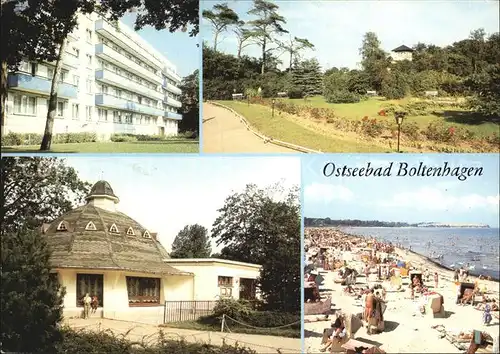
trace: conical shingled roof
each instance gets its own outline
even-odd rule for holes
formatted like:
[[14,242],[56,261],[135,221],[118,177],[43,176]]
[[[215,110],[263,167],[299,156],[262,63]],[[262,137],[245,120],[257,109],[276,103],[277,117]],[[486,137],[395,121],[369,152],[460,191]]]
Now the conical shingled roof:
[[99,180],[101,181],[96,182],[92,188],[89,194],[86,198],[88,200],[92,199],[96,197],[109,197],[118,201],[118,198],[114,193],[112,188],[108,182],[103,180]]
[[415,51],[411,48],[405,45],[402,45],[392,50],[394,52],[411,52]]
[[[44,232],[52,253],[50,261],[53,268],[76,268],[124,270],[160,274],[190,274],[176,269],[166,264],[163,260],[169,258],[168,253],[156,238],[152,234],[150,238],[144,237],[147,229],[130,217],[120,212],[109,211],[89,203],[65,214],[51,222]],[[111,196],[115,195],[107,182],[103,184],[99,182],[94,185],[96,194],[104,192]],[[65,225],[65,230],[57,230],[61,222]],[[110,231],[113,225],[118,229],[118,233]],[[95,227],[94,231],[92,225],[88,227],[91,221]],[[93,195],[92,190],[88,197]],[[129,229],[133,231],[127,234]],[[95,186],[99,183],[99,188]]]

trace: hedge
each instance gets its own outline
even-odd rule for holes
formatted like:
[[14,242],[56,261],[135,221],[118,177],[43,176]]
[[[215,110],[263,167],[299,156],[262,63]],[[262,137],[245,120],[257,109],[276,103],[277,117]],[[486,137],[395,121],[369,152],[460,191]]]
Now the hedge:
[[[29,133],[18,133],[10,132],[1,138],[1,142],[2,146],[36,145],[40,145],[43,138],[43,134]],[[83,132],[81,133],[67,133],[55,134],[52,139],[52,143],[56,144],[69,143],[78,143],[95,142],[97,141],[97,137],[96,133],[90,132]]]

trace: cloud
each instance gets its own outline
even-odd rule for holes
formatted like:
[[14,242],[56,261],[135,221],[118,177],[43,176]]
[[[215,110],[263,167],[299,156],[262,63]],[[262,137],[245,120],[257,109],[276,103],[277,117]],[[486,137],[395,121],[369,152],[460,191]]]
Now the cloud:
[[443,211],[447,210],[464,211],[469,211],[472,209],[483,209],[487,211],[498,213],[500,196],[499,195],[483,196],[475,193],[462,196],[451,195],[439,189],[431,187],[424,187],[415,191],[398,193],[386,200],[381,200],[378,204],[384,207],[413,207],[420,210],[430,210]]
[[335,200],[346,201],[350,201],[354,199],[354,195],[352,191],[346,187],[339,185],[326,184],[318,183],[313,183],[313,184],[306,186],[304,190],[304,196],[307,202],[321,202],[327,204]]

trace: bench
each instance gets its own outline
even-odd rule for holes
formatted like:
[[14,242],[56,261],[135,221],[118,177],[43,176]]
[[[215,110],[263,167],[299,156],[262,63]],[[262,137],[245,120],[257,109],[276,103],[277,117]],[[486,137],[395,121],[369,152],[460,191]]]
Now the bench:
[[277,95],[277,97],[283,98],[288,96],[287,92],[278,92]]
[[432,96],[430,97],[434,97],[438,96],[438,91],[425,91],[424,94],[427,97]]
[[366,94],[369,96],[376,96],[377,94],[377,92],[375,91],[369,90],[371,91],[367,91]]
[[244,96],[242,93],[234,93],[236,94],[232,94],[232,99],[235,100],[239,100],[237,99],[241,100],[245,97]]

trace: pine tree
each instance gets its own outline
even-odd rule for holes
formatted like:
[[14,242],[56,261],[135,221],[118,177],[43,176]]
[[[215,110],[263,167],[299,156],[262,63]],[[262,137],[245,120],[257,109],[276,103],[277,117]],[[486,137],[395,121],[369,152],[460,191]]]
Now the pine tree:
[[50,253],[45,238],[40,236],[38,232],[22,229],[16,233],[10,233],[2,234],[1,247],[1,259],[2,259],[0,296],[1,310],[1,329],[0,339],[2,351],[19,352],[32,352],[53,353],[57,344],[62,339],[58,326],[62,319],[62,308],[65,291],[60,285],[55,273],[51,274],[51,269],[49,261]]
[[309,59],[311,60],[296,61],[292,72],[292,82],[294,87],[299,89],[307,96],[311,96],[318,95],[322,93],[322,78],[321,67],[319,63],[316,59]]
[[211,244],[208,235],[208,230],[204,227],[197,224],[185,226],[177,235],[172,245],[172,251],[170,255],[171,258],[206,258],[210,257],[211,251]]

